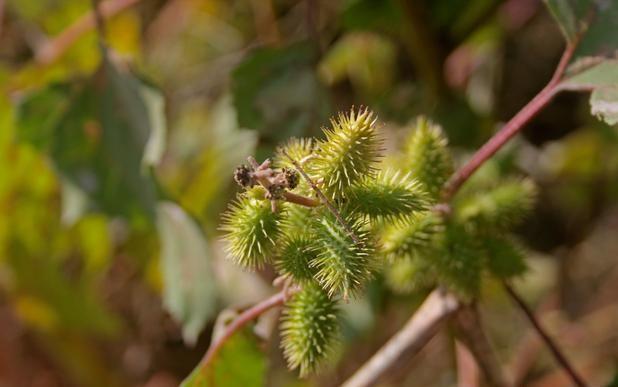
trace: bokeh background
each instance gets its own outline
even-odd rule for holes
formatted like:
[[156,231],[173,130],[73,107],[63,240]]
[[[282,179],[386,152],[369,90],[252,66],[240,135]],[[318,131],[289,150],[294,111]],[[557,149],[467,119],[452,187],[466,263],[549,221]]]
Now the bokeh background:
[[[230,174],[249,155],[267,158],[279,142],[293,136],[318,136],[331,115],[354,106],[367,106],[377,112],[389,150],[395,147],[416,115],[425,114],[443,126],[458,157],[463,160],[540,90],[550,77],[564,47],[564,38],[541,0],[239,0],[103,0],[108,59],[102,58],[92,20],[87,20],[91,2],[74,0],[0,0],[0,354],[0,386],[176,386],[189,374],[207,348],[220,311],[219,325],[239,310],[271,294],[274,272],[244,273],[226,260],[217,228],[220,214],[236,190]],[[531,175],[540,187],[540,199],[533,216],[517,231],[530,247],[529,273],[516,284],[576,365],[593,385],[609,385],[618,365],[618,238],[618,131],[590,115],[587,95],[561,94],[497,158],[502,171]],[[261,318],[246,340],[237,342],[226,367],[238,376],[225,386],[334,386],[344,380],[395,332],[424,296],[393,294],[378,275],[364,297],[345,306],[344,341],[319,375],[302,381],[286,369],[278,347],[275,311]],[[569,385],[546,350],[498,286],[487,279],[481,309],[488,331],[504,367],[527,387]],[[383,385],[412,386],[456,386],[457,372],[449,327],[445,327],[416,358],[403,358]],[[618,19],[612,5],[614,27]]]

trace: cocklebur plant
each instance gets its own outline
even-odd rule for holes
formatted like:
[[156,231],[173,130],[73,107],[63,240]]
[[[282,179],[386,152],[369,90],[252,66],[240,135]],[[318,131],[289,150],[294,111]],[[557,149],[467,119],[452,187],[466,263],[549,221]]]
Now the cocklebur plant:
[[446,138],[439,126],[421,117],[412,126],[405,146],[396,157],[400,161],[394,166],[386,167],[380,162],[383,152],[374,114],[366,108],[339,115],[325,131],[325,139],[292,139],[279,148],[273,161],[267,160],[260,164],[252,158],[235,171],[234,178],[244,189],[222,218],[229,257],[246,269],[258,269],[271,262],[291,291],[281,319],[282,348],[289,366],[304,376],[313,371],[328,354],[337,338],[339,311],[338,304],[361,294],[365,285],[379,272],[383,270],[386,284],[399,293],[418,291],[438,285],[446,286],[467,300],[478,296],[483,277],[490,274],[504,279],[521,274],[526,269],[522,248],[508,231],[532,209],[535,193],[534,185],[527,179],[473,179],[447,210],[439,202],[443,186],[454,169]]

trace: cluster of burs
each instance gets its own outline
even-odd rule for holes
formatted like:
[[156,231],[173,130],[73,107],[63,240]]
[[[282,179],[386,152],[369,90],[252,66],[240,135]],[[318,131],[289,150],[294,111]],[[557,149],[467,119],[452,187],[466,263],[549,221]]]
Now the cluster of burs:
[[[440,205],[441,192],[454,167],[446,139],[440,127],[421,117],[410,127],[403,147],[397,153],[383,157],[383,143],[377,130],[375,117],[367,108],[339,115],[324,132],[324,139],[292,139],[278,150],[272,162],[239,167],[236,177],[245,188],[225,214],[222,225],[230,257],[241,267],[255,269],[271,263],[278,273],[289,281],[294,289],[285,305],[280,324],[284,354],[291,369],[299,368],[301,376],[308,375],[327,356],[338,336],[338,304],[361,294],[368,281],[380,276],[393,291],[399,293],[423,292],[437,286],[444,286],[464,299],[472,299],[478,295],[483,278],[492,275],[504,279],[519,275],[526,270],[522,248],[509,232],[532,208],[536,191],[532,181],[522,178],[503,178],[496,163],[488,163],[468,181],[449,205]],[[308,198],[319,205],[307,206],[286,201],[285,191],[295,196]],[[259,178],[270,177],[276,189],[259,184]],[[296,177],[297,165],[306,173],[309,179]],[[315,187],[323,193],[325,198],[318,196]]]

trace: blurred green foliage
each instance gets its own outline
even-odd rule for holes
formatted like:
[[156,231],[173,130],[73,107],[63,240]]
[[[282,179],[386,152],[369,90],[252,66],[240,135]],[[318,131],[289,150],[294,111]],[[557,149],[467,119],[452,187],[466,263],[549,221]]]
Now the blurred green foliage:
[[[91,9],[88,1],[8,0],[0,4],[0,171],[0,345],[0,382],[9,385],[33,385],[44,378],[51,385],[86,386],[177,385],[198,362],[208,343],[215,314],[234,299],[249,303],[264,296],[272,279],[268,270],[250,276],[229,266],[219,240],[219,216],[234,191],[230,172],[249,155],[270,156],[275,145],[291,136],[313,136],[335,111],[347,111],[351,105],[369,105],[378,112],[388,150],[398,149],[404,126],[421,113],[442,124],[460,161],[493,133],[499,124],[543,86],[561,51],[560,30],[570,42],[589,24],[562,85],[566,89],[589,87],[592,96],[558,98],[533,124],[539,132],[560,131],[551,141],[539,141],[530,133],[497,156],[497,164],[479,172],[478,179],[492,181],[511,171],[530,175],[540,186],[536,215],[519,228],[519,238],[532,248],[531,275],[522,282],[534,300],[558,286],[564,311],[574,317],[613,301],[597,288],[614,295],[612,248],[596,248],[592,265],[584,247],[589,240],[611,240],[617,230],[611,221],[618,196],[617,73],[616,61],[618,8],[611,0],[546,0],[547,9],[535,1],[459,0],[225,1],[209,0],[141,1],[108,17],[105,23],[109,56],[101,55],[93,28],[80,32],[65,47],[56,39]],[[282,385],[337,384],[401,323],[426,288],[420,282],[413,295],[393,295],[386,285],[423,269],[404,262],[399,273],[387,273],[369,286],[367,298],[348,308],[346,339],[323,379],[297,382],[278,357],[255,338],[271,328],[266,317],[234,339],[223,350],[214,371],[192,375],[186,385]],[[421,365],[390,375],[400,385],[451,385],[455,380],[445,359],[415,359]],[[490,320],[498,322],[494,335],[509,358],[521,337],[513,333],[522,328],[498,296],[491,294],[486,303]],[[609,382],[616,352],[610,345],[601,357],[589,354],[608,339],[586,324],[589,340],[576,347],[582,358],[598,362],[598,385]],[[529,378],[539,378],[553,369],[542,360]],[[492,263],[496,272],[521,270]],[[488,249],[506,248],[501,241],[492,241]]]

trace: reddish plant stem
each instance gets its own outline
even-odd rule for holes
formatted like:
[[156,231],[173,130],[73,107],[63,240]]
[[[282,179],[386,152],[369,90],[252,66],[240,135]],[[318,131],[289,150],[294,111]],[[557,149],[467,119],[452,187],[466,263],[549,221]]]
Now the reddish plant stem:
[[208,350],[200,362],[202,369],[210,363],[225,343],[231,336],[250,322],[269,310],[275,307],[283,304],[289,295],[289,292],[281,291],[272,296],[256,304],[243,312],[228,325],[226,327],[223,333],[212,342]]
[[447,183],[444,193],[444,201],[448,201],[470,177],[473,173],[499,150],[513,137],[520,132],[527,123],[546,106],[561,89],[559,85],[563,75],[574,52],[576,45],[575,43],[568,44],[552,77],[548,84],[527,104],[475,153],[467,163],[456,172],[453,175]]
[[[35,55],[36,61],[42,64],[50,64],[56,60],[78,39],[87,32],[96,27],[96,20],[94,12],[88,12],[54,38],[50,40],[39,48]],[[121,11],[139,2],[141,0],[108,0],[100,3],[98,8],[102,18],[109,18],[115,15]]]
[[586,387],[587,385],[570,363],[557,345],[545,330],[535,316],[533,312],[519,295],[515,292],[513,288],[506,283],[502,284],[509,295],[516,303],[523,312],[540,336],[553,355],[556,360],[560,365],[568,374],[575,385],[579,387]]

